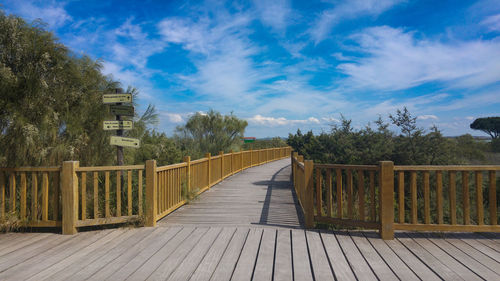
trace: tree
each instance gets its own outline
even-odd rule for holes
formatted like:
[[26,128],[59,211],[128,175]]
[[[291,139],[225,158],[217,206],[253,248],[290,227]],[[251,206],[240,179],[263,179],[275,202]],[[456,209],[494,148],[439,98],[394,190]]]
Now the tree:
[[201,157],[204,153],[209,152],[214,155],[221,151],[228,151],[232,147],[240,144],[240,140],[244,135],[244,131],[248,124],[247,121],[238,118],[232,113],[228,115],[223,115],[211,109],[207,114],[197,113],[190,117],[185,125],[176,127],[176,137],[180,148],[189,154],[194,157]]
[[477,118],[474,122],[470,124],[470,128],[475,130],[479,130],[484,132],[490,135],[492,139],[498,139],[500,136],[500,117],[487,117],[485,118]]

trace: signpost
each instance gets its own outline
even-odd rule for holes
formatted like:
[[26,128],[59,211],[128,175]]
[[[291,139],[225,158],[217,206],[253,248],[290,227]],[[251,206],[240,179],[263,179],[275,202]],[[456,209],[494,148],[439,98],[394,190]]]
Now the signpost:
[[132,94],[120,94],[116,93],[118,94],[104,94],[103,97],[103,103],[106,104],[126,103],[131,103],[132,101]]
[[134,116],[134,107],[129,105],[112,105],[111,104],[110,109],[111,114],[121,116]]
[[116,136],[111,136],[110,140],[110,144],[113,145],[124,147],[131,147],[138,148],[140,145],[140,141],[139,139],[131,138]]
[[139,139],[123,137],[123,130],[131,130],[133,127],[133,122],[129,120],[122,120],[122,116],[134,117],[134,108],[132,105],[132,94],[128,93],[123,93],[121,89],[116,89],[116,94],[103,94],[103,104],[110,104],[110,112],[117,117],[115,121],[109,120],[103,122],[103,130],[116,130],[116,136],[111,136],[109,144],[117,146],[117,165],[123,165],[123,147],[130,147],[137,148],[141,145]]
[[254,137],[244,137],[243,139],[244,143],[251,143],[255,142],[256,138]]
[[103,129],[106,130],[132,130],[133,128],[133,122],[131,121],[103,121]]

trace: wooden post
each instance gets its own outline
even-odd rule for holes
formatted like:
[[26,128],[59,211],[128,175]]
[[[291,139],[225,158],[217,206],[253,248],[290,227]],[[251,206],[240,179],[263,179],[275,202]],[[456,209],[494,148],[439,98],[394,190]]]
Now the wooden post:
[[244,154],[242,149],[239,153],[240,153],[240,165],[241,163],[240,171],[243,171],[244,170],[244,166],[242,165],[244,165],[243,156]]
[[380,181],[379,179],[380,187],[380,234],[382,239],[386,240],[390,240],[394,239],[394,208],[393,204],[394,196],[394,165],[392,161],[380,161],[379,164]]
[[208,183],[208,188],[212,187],[211,186],[211,155],[210,153],[206,153],[204,157],[208,159],[207,171]]
[[220,161],[221,161],[220,170],[221,170],[220,175],[220,180],[223,180],[224,176],[224,153],[223,151],[219,151]]
[[183,161],[187,163],[187,168],[186,166],[187,171],[186,172],[187,181],[187,186],[188,194],[191,190],[191,160],[190,156],[185,156]]
[[76,170],[79,166],[79,161],[64,161],[63,163],[61,173],[62,175],[62,234],[67,235],[77,234],[76,224],[78,217],[78,179],[76,174]]
[[230,173],[231,175],[234,174],[234,162],[233,164],[234,160],[234,154],[233,150],[230,150],[231,157],[229,158],[231,159],[230,164]]
[[250,150],[250,163],[249,167],[252,167],[253,162],[252,159],[253,150],[251,148]]
[[304,163],[304,183],[305,191],[304,189],[305,195],[305,209],[304,207],[305,213],[304,215],[305,219],[305,228],[314,228],[314,217],[313,194],[313,160],[306,160]]
[[146,160],[146,195],[145,202],[146,206],[145,221],[145,226],[154,227],[156,226],[157,202],[157,174],[156,170],[157,166],[156,164],[156,160]]

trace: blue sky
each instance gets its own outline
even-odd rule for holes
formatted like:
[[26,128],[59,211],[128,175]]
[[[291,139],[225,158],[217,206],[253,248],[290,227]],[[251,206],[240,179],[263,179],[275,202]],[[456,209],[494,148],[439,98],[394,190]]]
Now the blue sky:
[[460,1],[407,0],[293,1],[280,0],[230,1],[41,1],[7,0],[0,2],[6,12],[21,16],[29,21],[41,18],[60,40],[78,54],[84,53],[102,61],[104,73],[112,75],[126,86],[131,85],[139,89],[141,111],[150,103],[155,105],[161,117],[158,129],[171,135],[175,126],[182,124],[195,112],[204,112],[213,109],[226,114],[231,112],[249,121],[246,136],[285,136],[297,130],[329,131],[331,125],[337,123],[341,115],[353,120],[353,125],[359,129],[380,116],[386,120],[389,114],[405,106],[416,116],[421,127],[428,128],[434,124],[446,135],[482,134],[468,129],[474,117],[500,116],[500,0]]

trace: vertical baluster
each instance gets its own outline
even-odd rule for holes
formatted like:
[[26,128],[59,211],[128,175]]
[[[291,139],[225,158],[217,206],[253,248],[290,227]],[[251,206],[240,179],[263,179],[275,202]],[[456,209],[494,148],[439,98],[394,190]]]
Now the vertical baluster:
[[430,178],[428,170],[423,172],[424,182],[424,223],[426,224],[430,224]]
[[86,218],[86,182],[87,184],[86,172],[82,172],[81,175],[81,220],[85,220]]
[[26,218],[26,188],[27,190],[26,184],[27,186],[26,177],[26,173],[24,172],[22,172],[20,176],[21,189],[20,196],[20,218],[22,219]]
[[99,216],[98,197],[98,172],[93,172],[93,206],[94,218],[98,218]]
[[412,202],[411,203],[411,222],[412,224],[416,224],[418,223],[417,210],[417,175],[415,171],[410,172],[410,180],[411,198]]
[[316,168],[316,196],[317,210],[317,214],[318,216],[322,216],[322,189],[321,174],[321,170],[320,168]]
[[343,216],[343,207],[342,188],[342,170],[340,169],[336,169],[336,183],[337,191],[336,189],[337,209],[337,216],[338,218],[342,218]]
[[489,171],[489,201],[490,221],[490,225],[497,225],[497,208],[496,187],[496,172],[494,171]]
[[370,213],[371,219],[372,221],[376,221],[376,207],[375,188],[375,171],[371,171],[369,172],[370,182],[370,192],[371,208]]
[[365,195],[364,188],[364,172],[363,170],[359,170],[357,171],[358,175],[358,184],[359,210],[359,214],[360,220],[365,221],[366,216],[365,215],[365,209],[364,205],[365,201],[365,198],[364,193]]
[[44,221],[48,221],[48,196],[49,198],[48,189],[49,187],[48,174],[47,172],[43,172],[42,191],[42,220]]
[[347,214],[349,219],[353,219],[353,184],[352,171],[353,170],[349,169],[347,171],[347,197],[348,205]]
[[110,213],[110,173],[109,171],[105,171],[105,217],[107,218],[111,216]]
[[437,212],[438,224],[443,224],[443,194],[442,190],[443,186],[442,177],[442,171],[436,171],[436,190]]
[[140,217],[143,213],[143,185],[142,180],[143,182],[142,175],[143,177],[143,172],[144,171],[140,170],[138,172],[138,214]]
[[13,172],[11,173],[10,174],[9,184],[10,188],[10,212],[15,212],[16,210],[16,180],[15,173]]
[[38,179],[37,174],[38,173],[34,172],[32,174],[32,191],[31,208],[32,216],[31,214],[31,219],[35,221],[37,221],[39,216],[38,215]]
[[454,171],[450,171],[449,174],[449,188],[450,218],[451,224],[454,225],[457,223],[456,212],[456,172]]
[[476,171],[475,174],[476,194],[476,198],[477,204],[476,202],[477,214],[477,224],[479,225],[483,225],[484,223],[484,213],[483,202],[482,175],[482,171]]
[[405,223],[405,205],[404,186],[404,171],[399,171],[398,174],[398,203],[399,223]]
[[56,221],[60,220],[59,219],[59,195],[60,183],[59,179],[60,173],[58,172],[53,174],[53,201],[52,199],[53,204],[53,219]]
[[121,216],[121,171],[117,171],[116,174],[116,216],[119,217]]
[[129,170],[127,172],[127,206],[128,216],[131,216],[132,214],[132,172],[133,171]]
[[464,224],[469,226],[470,222],[470,205],[469,184],[469,172],[467,171],[462,171],[462,180],[463,198],[464,218]]
[[327,189],[327,217],[331,217],[332,215],[332,184],[331,173],[331,169],[327,168],[326,173],[326,181],[325,186]]

